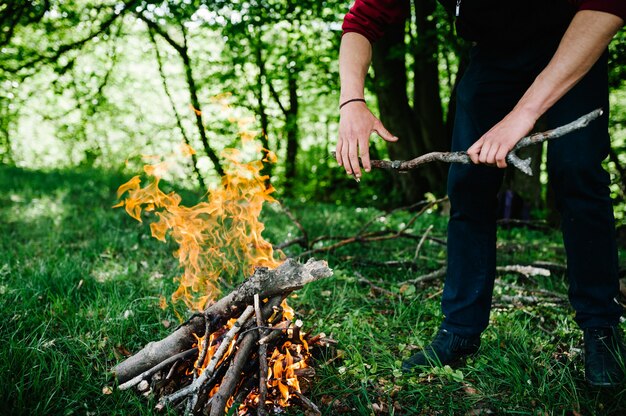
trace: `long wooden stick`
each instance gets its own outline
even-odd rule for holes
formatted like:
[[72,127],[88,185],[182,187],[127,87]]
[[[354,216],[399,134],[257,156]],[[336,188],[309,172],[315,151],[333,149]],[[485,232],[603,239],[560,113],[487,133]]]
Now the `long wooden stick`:
[[[567,134],[585,127],[592,121],[604,114],[602,109],[597,109],[567,124],[545,132],[536,133],[521,139],[509,153],[506,158],[507,162],[529,176],[532,176],[531,159],[522,159],[516,154],[520,149],[546,141],[561,137]],[[455,152],[431,152],[410,160],[403,161],[399,160],[392,161],[388,160],[371,160],[370,162],[372,167],[399,171],[403,172],[417,168],[427,163],[435,161],[440,161],[450,163],[456,163],[469,164],[473,163],[465,150]],[[333,157],[337,154],[332,151]]]
[[118,390],[126,390],[130,388],[135,386],[148,377],[159,371],[164,368],[168,365],[181,359],[185,359],[191,356],[199,350],[195,347],[188,350],[182,352],[178,354],[172,356],[151,368],[151,369],[145,371],[140,374],[132,379],[118,386]]
[[[259,403],[257,409],[258,416],[265,416],[268,414],[265,406],[265,402],[267,394],[267,387],[266,382],[268,370],[267,361],[267,344],[260,344],[258,357],[259,363]],[[261,338],[267,334],[267,330],[260,329],[265,325],[261,311],[259,295],[255,293],[254,298],[254,304],[256,316],[257,326],[259,329],[259,338]]]
[[212,375],[216,368],[219,361],[223,356],[237,333],[254,312],[254,307],[250,304],[223,338],[222,342],[215,353],[211,358],[207,367],[199,377],[188,386],[168,396],[163,397],[161,401],[165,403],[174,401],[189,394],[192,394],[198,391],[204,382]]

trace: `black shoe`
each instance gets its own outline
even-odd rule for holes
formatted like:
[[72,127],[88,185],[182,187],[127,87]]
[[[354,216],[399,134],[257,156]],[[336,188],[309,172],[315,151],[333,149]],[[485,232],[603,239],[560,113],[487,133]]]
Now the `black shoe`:
[[585,373],[587,382],[592,386],[597,387],[614,387],[620,385],[625,379],[626,346],[625,346],[620,333],[616,327],[606,327],[604,328],[590,328],[584,329],[585,359]]
[[457,335],[444,329],[440,329],[431,343],[422,350],[402,362],[402,371],[407,374],[417,367],[433,365],[446,365],[453,364],[477,352],[480,346],[480,336],[477,336],[468,338]]

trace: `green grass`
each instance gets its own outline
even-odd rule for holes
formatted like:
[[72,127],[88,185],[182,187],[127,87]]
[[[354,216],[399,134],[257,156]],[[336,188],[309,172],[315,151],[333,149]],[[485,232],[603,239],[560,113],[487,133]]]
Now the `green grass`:
[[[115,189],[128,178],[121,174],[93,170],[38,172],[0,166],[0,415],[100,415],[153,414],[153,404],[132,392],[102,393],[105,386],[115,386],[108,371],[121,359],[117,350],[134,350],[171,332],[161,321],[178,322],[173,311],[158,308],[158,297],[172,293],[177,266],[171,254],[173,246],[152,240],[147,225],[137,223],[120,210],[110,209],[115,201]],[[372,415],[372,409],[384,409],[379,414],[409,415],[504,414],[626,414],[626,388],[603,391],[586,387],[583,377],[582,340],[567,306],[512,306],[494,310],[491,325],[484,334],[482,352],[459,369],[435,368],[411,377],[400,376],[400,361],[429,340],[440,323],[439,296],[441,281],[412,289],[401,282],[437,268],[445,258],[445,247],[430,241],[423,246],[419,270],[358,266],[349,256],[381,261],[412,258],[416,242],[409,240],[395,240],[373,245],[350,245],[327,258],[336,275],[302,289],[291,302],[309,329],[329,335],[338,341],[337,352],[320,358],[316,365],[318,374],[309,396],[328,414]],[[527,263],[537,260],[565,261],[557,231],[513,230],[499,232],[500,264]],[[312,235],[351,235],[378,210],[295,202],[289,205]],[[267,238],[276,244],[298,235],[298,229],[275,207],[264,211]],[[515,276],[502,276],[508,282],[566,293],[563,275],[525,280]],[[445,237],[446,218],[435,212],[424,215],[411,227],[419,234],[433,224],[432,236]],[[378,227],[398,227],[410,220],[411,213],[399,212],[376,223]],[[375,295],[354,276],[356,271],[397,295]],[[503,293],[513,294],[509,289],[497,287],[495,299]],[[296,255],[300,249],[290,246],[285,254]],[[198,197],[188,191],[188,200]]]

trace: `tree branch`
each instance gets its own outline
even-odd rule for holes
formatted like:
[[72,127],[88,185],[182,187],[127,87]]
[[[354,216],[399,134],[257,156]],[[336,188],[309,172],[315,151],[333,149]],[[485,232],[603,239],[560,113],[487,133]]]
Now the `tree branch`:
[[94,31],[85,37],[74,42],[62,45],[55,50],[51,55],[40,55],[14,68],[8,68],[0,65],[0,69],[12,72],[17,72],[25,68],[31,68],[35,65],[41,62],[53,62],[59,59],[62,55],[71,50],[78,49],[94,38],[107,31],[115,21],[124,14],[123,12],[135,6],[140,1],[136,0],[131,0],[124,3],[124,6],[120,12],[115,11],[104,21],[100,25],[97,30]]
[[[572,122],[549,131],[536,133],[521,139],[513,149],[506,157],[507,162],[521,171],[526,174],[532,176],[532,171],[530,165],[531,159],[522,159],[518,157],[517,151],[523,148],[557,138],[561,137],[569,133],[585,127],[591,122],[603,114],[603,109],[597,109],[579,118]],[[375,168],[389,169],[404,172],[417,168],[425,164],[435,161],[439,161],[451,163],[456,163],[469,164],[473,163],[465,151],[458,151],[456,152],[431,152],[410,160],[405,161],[397,160],[393,161],[385,160],[371,160],[371,166]],[[334,158],[336,152],[332,152]]]

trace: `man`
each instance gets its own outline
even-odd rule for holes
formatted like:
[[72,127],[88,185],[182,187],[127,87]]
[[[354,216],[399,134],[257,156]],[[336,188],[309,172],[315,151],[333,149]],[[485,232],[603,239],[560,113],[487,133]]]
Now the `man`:
[[[441,2],[456,15],[457,33],[474,43],[469,66],[458,87],[452,151],[467,150],[474,165],[451,164],[447,186],[451,207],[448,233],[448,266],[442,301],[444,320],[432,343],[402,364],[405,372],[430,363],[450,364],[478,351],[481,333],[488,324],[495,273],[496,213],[496,194],[501,184],[506,155],[521,138],[529,133],[539,117],[544,116],[551,128],[564,124],[596,108],[608,109],[607,46],[626,18],[626,0],[532,0],[523,2],[496,0],[450,0]],[[562,229],[568,261],[569,297],[576,314],[575,320],[584,332],[586,379],[593,386],[616,386],[624,380],[623,362],[626,352],[618,326],[621,308],[614,300],[619,291],[617,254],[612,206],[609,194],[609,177],[601,165],[609,151],[608,116],[607,110],[603,117],[565,139],[551,142],[548,147],[548,169],[562,219]],[[368,144],[371,131],[391,142],[397,140],[368,109],[364,101],[364,81],[371,57],[371,46],[383,33],[386,26],[401,23],[408,13],[408,0],[357,0],[344,20],[340,57],[341,89],[339,139],[337,147],[337,161],[350,174],[361,177],[360,155],[364,172],[370,171]]]

